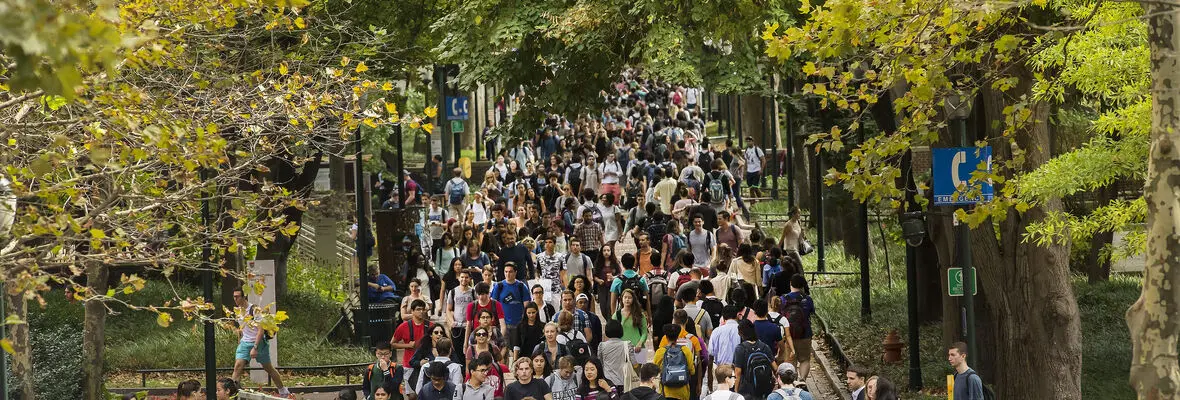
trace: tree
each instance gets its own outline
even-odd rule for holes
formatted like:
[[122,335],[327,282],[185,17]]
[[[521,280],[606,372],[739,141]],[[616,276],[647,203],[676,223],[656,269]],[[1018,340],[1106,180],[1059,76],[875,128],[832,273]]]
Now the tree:
[[[10,240],[0,251],[0,280],[4,281],[11,329],[0,343],[12,355],[21,398],[34,400],[26,306],[56,285],[65,285],[88,310],[83,328],[86,399],[102,398],[103,323],[107,312],[117,309],[156,313],[158,324],[167,327],[175,317],[209,319],[216,305],[213,299],[178,297],[163,304],[133,304],[125,298],[145,285],[145,277],[124,274],[108,289],[107,277],[112,267],[137,266],[170,281],[178,272],[210,272],[245,282],[248,288],[261,291],[260,283],[242,271],[200,257],[202,245],[211,245],[220,260],[249,249],[282,246],[297,233],[299,214],[309,205],[304,164],[316,164],[325,151],[351,139],[360,128],[379,129],[405,120],[418,127],[422,118],[402,114],[390,99],[393,83],[366,79],[369,66],[360,58],[372,38],[303,2],[157,1],[102,4],[96,13],[38,1],[48,15],[60,15],[72,25],[50,29],[38,26],[14,38],[14,32],[0,31],[0,42],[45,40],[56,32],[95,26],[111,28],[115,39],[89,49],[86,40],[69,49],[75,56],[60,58],[34,53],[0,53],[0,59],[14,68],[0,72],[0,82],[18,82],[26,71],[37,70],[25,90],[0,85],[0,162],[18,200]],[[224,225],[207,226],[200,217],[201,200],[216,200],[227,218]],[[264,329],[275,331],[286,316],[284,312],[254,317]],[[0,22],[22,17],[17,9],[0,12]],[[118,55],[105,64],[94,63],[107,55]],[[117,23],[105,20],[117,9]],[[56,75],[56,85],[43,82]],[[227,309],[227,317],[241,316]]]
[[[993,173],[979,174],[960,191],[977,192],[979,179],[991,179],[997,186],[995,200],[976,206],[972,212],[957,211],[955,217],[976,229],[971,245],[987,315],[994,325],[994,347],[981,347],[975,363],[994,354],[995,371],[982,370],[987,381],[996,383],[998,397],[1039,397],[1080,398],[1081,337],[1078,311],[1069,283],[1068,244],[1050,242],[1042,246],[1023,240],[1028,228],[1063,210],[1060,199],[1025,199],[1018,196],[1020,177],[1049,162],[1048,101],[1035,95],[1034,85],[1047,81],[1028,64],[1029,57],[1063,39],[1059,33],[1037,31],[1034,26],[1049,26],[1059,18],[1040,4],[1020,4],[1010,8],[934,2],[865,2],[835,0],[813,7],[805,2],[806,23],[779,31],[776,25],[767,28],[768,54],[781,60],[796,60],[802,64],[799,72],[813,80],[803,90],[818,99],[822,106],[859,116],[891,90],[894,114],[884,118],[897,118],[896,131],[886,132],[846,149],[847,133],[858,130],[860,117],[812,136],[813,151],[849,152],[851,159],[845,166],[828,170],[827,183],[845,186],[859,201],[882,202],[904,210],[904,194],[896,179],[903,173],[898,164],[913,145],[954,145],[942,109],[944,97],[959,90],[975,99],[975,112],[968,121],[968,137],[993,146]],[[933,218],[932,238],[951,238],[950,218]],[[947,239],[938,246],[943,267],[952,265],[956,256]]]
[[1177,65],[1176,51],[1180,46],[1180,36],[1172,30],[1180,20],[1180,6],[1162,3],[1146,3],[1145,10],[1148,17],[1148,41],[1151,51],[1151,73],[1152,113],[1150,136],[1150,148],[1145,189],[1147,232],[1147,253],[1142,294],[1126,313],[1132,341],[1131,383],[1141,399],[1174,399],[1180,396],[1180,367],[1177,363],[1177,342],[1180,337],[1180,322],[1176,317],[1180,312],[1180,266],[1175,254],[1180,250],[1180,240],[1175,233],[1179,223],[1174,219],[1178,213],[1176,188],[1180,173],[1176,145],[1180,142],[1179,123],[1180,117],[1173,106],[1180,94],[1173,83],[1180,75]]
[[461,85],[472,88],[477,82],[495,82],[506,88],[522,88],[525,97],[522,111],[512,129],[521,136],[539,124],[544,112],[572,115],[599,109],[602,105],[600,92],[609,89],[625,68],[636,67],[646,78],[697,86],[706,84],[719,93],[766,92],[770,70],[764,67],[763,45],[755,28],[766,22],[789,24],[793,19],[793,5],[788,1],[676,2],[607,0],[574,2],[556,1],[467,1],[433,25],[435,30],[447,33],[437,49],[442,61],[461,64]]

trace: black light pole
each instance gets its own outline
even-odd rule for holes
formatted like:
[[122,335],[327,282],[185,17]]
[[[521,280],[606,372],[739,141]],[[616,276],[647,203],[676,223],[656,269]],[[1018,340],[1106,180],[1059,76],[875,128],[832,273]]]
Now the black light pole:
[[[925,223],[921,210],[904,214],[902,228],[906,243],[907,304],[909,356],[909,387],[911,391],[919,391],[922,387],[922,378],[920,356],[920,337],[918,307],[918,283],[916,259],[916,247],[922,244],[925,236]],[[913,192],[917,189],[913,182],[912,173],[907,170],[907,203],[912,206],[918,205],[913,199]],[[908,151],[902,164],[908,165],[911,157]]]
[[[787,196],[788,206],[788,210],[793,210],[795,206],[795,199],[794,195],[795,189],[793,164],[795,155],[793,150],[794,146],[794,121],[791,107],[786,108],[786,152]],[[789,78],[788,83],[788,91],[794,92],[794,84],[793,79]]]
[[366,349],[371,346],[369,332],[369,301],[367,291],[367,254],[365,247],[370,230],[368,222],[365,195],[365,189],[363,159],[363,150],[361,136],[361,128],[358,127],[355,134],[355,186],[357,230],[356,243],[356,252],[359,275],[365,284],[360,286],[358,295],[360,302],[360,309],[354,323],[358,328],[357,332],[362,344]]
[[[859,212],[862,225],[861,229],[860,264],[861,306],[861,318],[862,322],[867,323],[871,321],[871,289],[869,257],[870,249],[869,223],[867,203],[868,198],[859,203]],[[858,124],[858,135],[862,146],[865,141],[864,123]]]
[[[963,296],[966,336],[968,347],[968,354],[977,354],[975,335],[974,288],[975,279],[972,264],[972,257],[970,243],[971,227],[964,221],[956,221],[957,247],[963,280]],[[948,117],[954,121],[953,126],[957,131],[960,147],[973,147],[974,145],[968,137],[966,121],[971,112],[973,96],[960,94],[957,87],[955,92],[946,99],[945,106]],[[959,206],[959,209],[967,210],[969,206]]]
[[817,257],[817,270],[820,272],[826,272],[825,259],[825,248],[824,239],[825,237],[824,226],[822,168],[822,158],[818,152],[812,152],[812,161],[813,195],[815,199],[815,214],[811,218],[816,227],[817,232],[815,241],[815,245]]
[[777,199],[779,196],[779,191],[778,178],[781,174],[781,168],[778,156],[779,140],[780,142],[779,134],[778,105],[779,81],[772,76],[771,80],[772,94],[773,96],[771,117],[772,125],[771,133],[772,139],[772,153],[773,175],[771,176],[772,190],[772,198]]
[[[211,226],[211,215],[209,194],[205,194],[202,199],[201,210],[202,222],[206,230],[201,252],[201,263],[204,270],[202,275],[203,295],[206,301],[212,302],[213,296],[213,277],[212,252],[210,240]],[[210,318],[206,320],[203,327],[204,341],[205,372],[206,388],[215,388],[217,379],[215,329],[212,319],[212,314]],[[200,170],[201,183],[208,182],[208,171],[205,167]],[[206,400],[216,400],[216,390],[206,390]]]

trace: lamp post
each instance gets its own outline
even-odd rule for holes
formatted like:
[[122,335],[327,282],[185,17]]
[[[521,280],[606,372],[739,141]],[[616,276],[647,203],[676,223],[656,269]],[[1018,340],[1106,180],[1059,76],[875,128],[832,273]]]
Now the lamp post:
[[[957,232],[956,245],[963,277],[963,310],[965,318],[966,339],[968,346],[968,354],[980,354],[976,352],[974,302],[974,274],[973,270],[970,243],[970,225],[956,219],[955,223]],[[956,88],[946,99],[944,104],[947,117],[953,122],[951,126],[953,134],[957,134],[960,147],[972,147],[973,143],[969,140],[967,130],[966,121],[971,112],[974,97],[970,95],[964,95],[957,84],[962,81],[962,77],[952,77],[952,81],[956,82]],[[968,206],[960,206],[961,210]]]
[[[920,246],[926,235],[925,228],[924,214],[920,211],[903,214],[902,230],[906,245],[907,306],[908,326],[909,360],[909,387],[911,391],[919,391],[922,387],[922,382],[920,358],[920,347],[918,305],[917,300],[918,296],[916,254],[916,247]],[[907,190],[907,197],[911,204],[916,204],[913,200],[913,191]],[[912,174],[907,180],[907,186],[913,185]]]
[[[362,277],[362,282],[367,282],[367,237],[370,231],[367,216],[366,201],[364,197],[366,193],[366,185],[364,177],[363,156],[363,147],[361,137],[362,132],[359,126],[355,132],[355,186],[356,208],[357,232],[355,245],[357,261],[359,271],[358,276]],[[354,316],[354,325],[358,328],[357,332],[362,344],[366,349],[371,346],[369,334],[369,302],[367,290],[367,284],[359,286],[359,296],[360,304],[359,315]],[[366,104],[362,99],[362,104]]]
[[[207,302],[213,298],[213,277],[212,250],[209,235],[212,229],[211,204],[207,194],[201,202],[201,218],[206,230],[206,234],[203,240],[201,254],[201,263],[204,269],[202,274],[203,294]],[[216,370],[216,352],[215,329],[212,319],[204,321],[203,333],[204,339],[205,372],[206,388],[215,387],[217,379]],[[209,174],[208,168],[201,168],[200,175],[202,183],[208,182]],[[216,391],[209,390],[206,394],[207,400],[216,400]]]

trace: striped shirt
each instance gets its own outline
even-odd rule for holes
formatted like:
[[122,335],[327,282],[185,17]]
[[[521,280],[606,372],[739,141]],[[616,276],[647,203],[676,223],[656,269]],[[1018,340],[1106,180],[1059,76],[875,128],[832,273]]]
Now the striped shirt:
[[713,361],[715,365],[728,364],[732,364],[735,350],[737,346],[741,341],[738,331],[738,321],[730,319],[726,321],[719,327],[714,330],[708,343],[708,350],[714,357]]

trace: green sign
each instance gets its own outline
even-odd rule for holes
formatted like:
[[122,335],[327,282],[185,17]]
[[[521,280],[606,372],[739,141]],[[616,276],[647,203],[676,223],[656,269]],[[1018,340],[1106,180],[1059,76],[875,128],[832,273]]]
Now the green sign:
[[[964,292],[963,285],[963,268],[948,268],[948,291],[949,296],[963,296]],[[977,283],[978,279],[978,272],[972,267],[973,277],[971,286],[973,295],[977,295],[978,293]]]
[[451,123],[451,132],[454,133],[459,132],[463,132],[464,130],[463,120],[452,120]]

